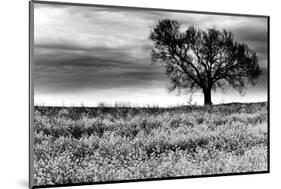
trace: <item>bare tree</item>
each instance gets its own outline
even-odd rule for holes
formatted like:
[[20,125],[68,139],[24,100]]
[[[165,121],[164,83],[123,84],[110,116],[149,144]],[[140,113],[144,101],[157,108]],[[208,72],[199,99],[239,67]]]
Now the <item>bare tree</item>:
[[166,73],[170,79],[171,83],[170,90],[182,90],[186,89],[194,91],[198,89],[202,90],[204,97],[204,104],[208,105],[212,104],[211,95],[211,91],[220,88],[225,89],[230,86],[242,93],[247,83],[254,84],[256,83],[256,79],[260,76],[261,70],[257,62],[257,57],[256,52],[250,49],[246,44],[235,41],[233,35],[230,31],[224,30],[220,31],[215,28],[211,28],[206,31],[190,26],[185,31],[180,30],[181,24],[174,20],[165,19],[158,22],[154,28],[151,31],[149,38],[153,41],[154,45],[151,56],[153,63],[160,63],[165,67]]

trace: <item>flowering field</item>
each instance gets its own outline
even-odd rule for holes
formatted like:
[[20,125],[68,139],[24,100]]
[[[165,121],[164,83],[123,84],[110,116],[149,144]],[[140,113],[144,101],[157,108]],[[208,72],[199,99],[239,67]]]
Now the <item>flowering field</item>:
[[251,104],[229,104],[206,107],[146,108],[112,107],[89,108],[83,107],[35,107],[34,124],[35,133],[34,142],[34,178],[35,185],[69,184],[73,183],[156,178],[197,175],[201,175],[263,171],[267,171],[267,121],[268,117],[267,110],[267,103],[255,103]]

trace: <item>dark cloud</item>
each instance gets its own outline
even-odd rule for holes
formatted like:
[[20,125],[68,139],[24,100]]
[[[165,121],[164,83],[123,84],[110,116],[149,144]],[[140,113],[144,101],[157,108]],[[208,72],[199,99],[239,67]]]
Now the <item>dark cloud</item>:
[[[88,53],[79,54],[74,51],[60,51],[55,54],[49,54],[37,56],[35,54],[35,88],[37,88],[39,92],[62,92],[74,90],[78,90],[93,89],[97,90],[107,88],[116,88],[132,86],[137,86],[139,87],[147,85],[150,83],[167,80],[162,68],[156,65],[152,66],[149,58],[138,59],[134,59],[128,54],[120,52],[116,49],[106,49],[101,49],[93,50]],[[102,51],[102,55],[97,53]]]
[[267,44],[267,32],[266,28],[260,26],[258,27],[248,26],[244,26],[242,27],[236,28],[231,31],[236,34],[236,37],[240,40],[245,41],[249,41],[263,43]]

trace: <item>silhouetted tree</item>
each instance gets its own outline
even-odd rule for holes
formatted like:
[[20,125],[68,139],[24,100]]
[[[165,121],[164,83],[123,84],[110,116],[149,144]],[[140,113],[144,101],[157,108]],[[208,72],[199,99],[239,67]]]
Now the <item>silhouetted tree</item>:
[[165,19],[158,22],[151,32],[149,38],[153,41],[154,45],[151,56],[153,63],[161,63],[165,68],[167,74],[171,81],[170,91],[177,90],[188,89],[192,91],[201,88],[204,95],[204,104],[208,105],[212,104],[211,95],[211,91],[220,88],[224,89],[227,87],[231,86],[242,93],[247,83],[255,84],[258,77],[261,73],[261,70],[257,62],[257,57],[256,52],[250,49],[246,44],[235,41],[231,32],[226,30],[219,31],[215,27],[204,31],[191,26],[184,31],[180,29],[181,24],[174,20]]

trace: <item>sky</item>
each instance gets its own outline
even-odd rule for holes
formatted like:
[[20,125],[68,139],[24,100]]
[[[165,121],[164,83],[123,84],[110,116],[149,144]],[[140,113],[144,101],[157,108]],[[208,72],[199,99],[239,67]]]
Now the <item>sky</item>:
[[111,104],[119,103],[140,106],[148,105],[169,106],[181,105],[189,103],[203,105],[203,96],[200,90],[192,94],[169,92],[167,88],[170,81],[165,74],[165,70],[160,65],[152,64],[150,56],[153,44],[148,38],[150,31],[160,19],[173,19],[179,21],[183,30],[191,25],[204,29],[215,27],[219,29],[226,29],[233,32],[235,40],[246,43],[251,48],[257,52],[262,73],[255,86],[247,86],[245,94],[241,96],[236,90],[218,91],[212,93],[213,104],[235,102],[255,102],[267,100],[267,22],[266,18],[217,15],[198,14],[129,9],[101,7],[91,7],[67,5],[43,4],[35,3],[34,14],[34,64],[33,68],[34,86],[34,101],[36,105],[59,106],[77,106],[81,105],[90,106],[96,106],[100,103]]

